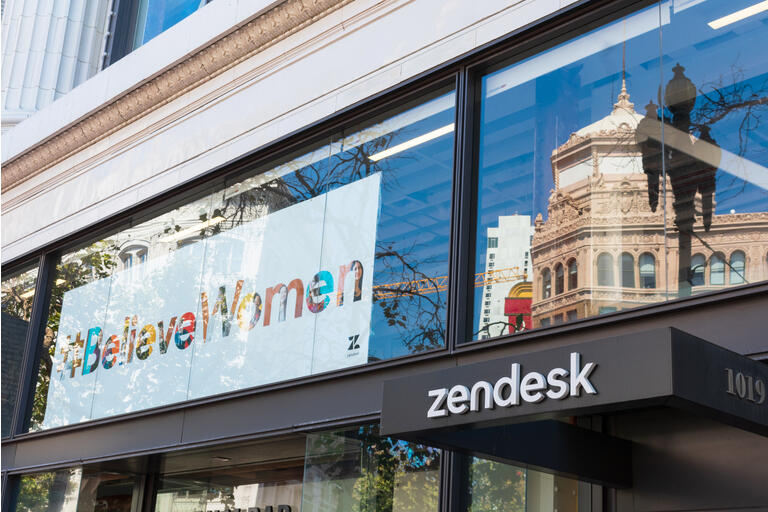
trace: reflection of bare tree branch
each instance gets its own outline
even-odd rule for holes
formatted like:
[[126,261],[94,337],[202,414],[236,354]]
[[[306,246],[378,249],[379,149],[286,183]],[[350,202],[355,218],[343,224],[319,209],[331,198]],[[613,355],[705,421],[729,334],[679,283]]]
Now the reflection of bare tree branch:
[[393,299],[381,299],[376,301],[380,307],[389,325],[397,328],[406,347],[412,351],[422,351],[441,346],[445,338],[444,316],[445,312],[445,302],[441,293],[425,293],[415,292],[407,283],[411,281],[426,280],[433,290],[439,288],[435,277],[421,271],[418,266],[428,263],[424,261],[412,262],[407,251],[394,250],[394,244],[377,243],[376,260],[387,269],[394,268],[396,277],[391,281],[401,283],[400,286],[382,287],[378,290],[396,294]]
[[721,77],[718,81],[709,82],[699,89],[700,100],[693,114],[691,126],[700,134],[731,114],[737,112],[743,116],[738,129],[739,145],[738,155],[743,156],[746,152],[750,132],[758,128],[760,121],[759,113],[768,109],[768,80],[764,81],[760,88],[756,89],[750,84],[744,81],[745,77],[742,70],[734,67],[731,72],[731,81],[727,85]]
[[[386,133],[355,145],[353,140],[348,148],[305,165],[299,160],[295,161],[296,169],[270,181],[258,185],[225,199],[213,208],[212,217],[223,217],[225,221],[210,226],[203,235],[208,236],[230,229],[374,174],[381,173],[383,190],[400,188],[397,182],[396,163],[410,157],[403,155],[394,155],[385,159],[374,161],[370,157],[389,148],[397,137],[402,135],[401,131]],[[388,326],[396,331],[401,343],[410,351],[420,351],[442,346],[445,338],[445,302],[443,293],[434,293],[438,288],[435,276],[420,270],[441,263],[429,257],[415,257],[416,245],[410,240],[378,241],[375,256],[375,283],[377,291],[395,295],[384,298],[374,296],[374,300],[386,320]],[[417,291],[407,283],[419,280],[428,281],[431,292]],[[367,138],[376,134],[363,134]]]
[[502,328],[500,332],[497,336],[503,335],[508,327],[512,328],[515,333],[522,332],[525,328],[523,321],[523,314],[517,314],[515,323],[500,321],[491,322],[484,325],[477,331],[473,333],[473,339],[477,337],[482,333],[485,333],[491,336],[490,329],[493,326],[500,325]]

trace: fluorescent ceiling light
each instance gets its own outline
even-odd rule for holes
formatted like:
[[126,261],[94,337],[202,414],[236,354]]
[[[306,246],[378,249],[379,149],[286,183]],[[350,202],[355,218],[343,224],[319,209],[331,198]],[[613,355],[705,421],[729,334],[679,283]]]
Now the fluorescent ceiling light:
[[745,8],[723,17],[719,18],[708,23],[711,28],[716,30],[762,12],[768,10],[768,0],[766,0]]
[[419,145],[454,131],[454,123],[450,124],[422,135],[414,138],[385,150],[370,156],[369,159],[375,162],[401,152]]
[[245,191],[265,185],[291,173],[345,151],[348,151],[390,133],[448,110],[455,107],[455,94],[451,92],[439,97],[380,122],[364,128],[333,142],[329,147],[325,146],[281,164],[268,171],[246,179],[224,190],[224,198],[233,197]]
[[596,30],[569,42],[523,61],[509,68],[490,75],[485,79],[485,91],[487,97],[491,97],[554,71],[567,65],[623,43],[648,32],[658,29],[660,24],[667,25],[670,21],[670,3],[666,2],[657,7],[647,9],[620,21]]
[[217,216],[209,220],[196,224],[188,228],[179,231],[167,237],[160,239],[161,242],[171,242],[183,239],[194,233],[198,232],[201,230],[217,224],[225,220],[225,217]]

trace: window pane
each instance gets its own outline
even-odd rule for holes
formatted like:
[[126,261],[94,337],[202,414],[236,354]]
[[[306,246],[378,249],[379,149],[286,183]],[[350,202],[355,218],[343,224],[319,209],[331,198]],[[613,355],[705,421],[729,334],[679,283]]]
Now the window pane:
[[[568,265],[569,280],[569,284],[568,289],[571,290],[575,290],[578,286],[578,265],[575,260],[571,260]],[[577,319],[575,315],[573,319]],[[574,309],[574,315],[576,313]]]
[[691,266],[688,272],[691,286],[701,286],[705,284],[705,278],[706,260],[704,256],[700,254],[696,254],[691,259]]
[[[477,276],[474,297],[474,339],[509,331],[489,328],[488,324],[514,326],[508,313],[485,322],[480,308],[480,288],[488,283],[499,297],[506,297],[520,282],[532,287],[530,307],[533,323],[537,327],[544,318],[574,320],[573,311],[581,318],[598,314],[604,308],[632,307],[665,299],[663,294],[635,289],[634,266],[619,276],[620,253],[651,244],[664,247],[664,211],[647,208],[647,179],[642,166],[642,156],[635,141],[635,131],[643,111],[632,102],[655,97],[659,82],[659,6],[655,6],[625,17],[565,43],[508,66],[490,70],[481,80],[478,165],[475,271]],[[554,273],[554,296],[561,291],[556,268],[572,260],[583,270],[578,281],[574,272],[573,292],[555,300],[546,288],[553,278],[541,279],[548,271]],[[487,255],[489,238],[498,238],[494,274],[490,274]],[[510,269],[500,277],[497,273],[499,268]]]
[[578,512],[578,481],[571,479],[479,458],[470,458],[465,491],[467,495],[467,512],[542,512],[546,511],[571,512]]
[[629,288],[635,287],[634,268],[634,259],[632,255],[626,253],[622,253],[621,258],[621,271],[622,287]]
[[[539,319],[576,309],[580,317],[691,295],[691,287],[720,286],[766,280],[762,260],[746,258],[743,272],[728,282],[718,259],[714,271],[697,268],[692,255],[701,254],[708,263],[716,252],[729,255],[747,240],[754,241],[756,254],[764,255],[768,244],[761,239],[768,213],[768,124],[761,122],[768,96],[768,55],[753,51],[768,35],[768,12],[760,12],[737,21],[724,17],[754,3],[746,0],[733,3],[706,1],[660,3],[624,17],[511,65],[494,65],[481,80],[477,197],[476,282],[507,290],[523,279],[532,283],[531,315],[536,326]],[[543,271],[573,257],[583,270],[579,293],[554,302],[544,290]],[[523,270],[490,278],[486,255],[491,229],[500,246],[530,247],[531,273],[512,256],[495,267],[518,267]],[[628,257],[644,253],[657,254],[653,277],[649,271],[638,280]],[[474,292],[474,339],[488,332]],[[529,235],[505,228],[515,222],[530,228]]]
[[81,467],[74,467],[53,472],[35,473],[21,476],[18,496],[15,509],[19,512],[111,511],[128,512],[135,509],[139,504],[134,502],[134,487],[137,480],[135,476],[112,471],[100,472]]
[[[698,274],[691,283],[686,272],[694,266],[693,255],[699,253],[711,263],[709,286],[725,286],[725,255],[742,248],[745,239],[761,254],[768,248],[768,242],[762,237],[768,217],[768,125],[765,121],[768,92],[768,53],[754,50],[763,46],[768,38],[768,12],[760,12],[737,21],[722,18],[755,4],[754,0],[690,2],[683,10],[669,3],[663,10],[663,53],[660,98],[664,106],[653,115],[656,124],[663,113],[668,200],[668,262],[670,274],[679,276],[670,286],[671,295],[684,297],[691,294],[691,286],[705,286]],[[756,282],[768,277],[761,274],[759,262],[755,259],[743,269],[743,282]]]
[[[160,215],[131,219],[131,226],[88,246],[64,254],[56,270],[30,428],[35,430],[120,414],[444,347],[452,180],[454,93],[446,88],[275,161],[250,169],[193,197],[178,197],[175,208]],[[147,381],[164,392],[146,392]]]
[[652,254],[645,253],[641,255],[639,260],[640,272],[640,288],[656,288],[655,269],[655,260]]
[[613,286],[614,282],[614,268],[613,270],[614,265],[612,255],[604,253],[598,257],[597,263],[598,279],[598,286]]
[[206,4],[207,0],[139,0],[135,35],[134,40],[134,49],[142,45],[179,22]]
[[713,255],[712,255],[710,263],[710,284],[715,285],[721,285],[725,284],[725,262],[722,254],[718,253]]
[[736,251],[731,255],[730,268],[730,284],[733,285],[740,284],[745,282],[744,274],[745,266],[745,254],[741,251]]
[[2,438],[10,434],[11,422],[15,408],[23,358],[32,305],[34,298],[38,269],[35,267],[17,271],[3,277],[2,282],[2,316],[0,323],[2,329],[0,346],[1,350],[2,372]]
[[438,507],[440,462],[440,453],[437,449],[384,437],[378,437],[377,427],[362,427],[341,432],[310,434],[307,438],[307,451],[301,512],[343,511],[352,512],[381,511],[416,512],[436,511]]
[[302,488],[305,448],[305,438],[298,436],[289,438],[234,445],[228,445],[164,455],[161,462],[161,470],[154,508],[155,512],[204,511],[246,511],[258,507],[260,511],[271,510],[278,512],[299,512],[301,508]]

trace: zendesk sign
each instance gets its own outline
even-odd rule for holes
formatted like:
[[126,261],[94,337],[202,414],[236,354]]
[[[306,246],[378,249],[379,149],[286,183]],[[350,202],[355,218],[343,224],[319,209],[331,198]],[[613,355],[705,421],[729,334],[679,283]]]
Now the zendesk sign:
[[433,400],[427,412],[427,418],[439,418],[451,415],[461,415],[471,412],[477,412],[498,407],[504,408],[518,406],[522,401],[528,403],[537,403],[547,400],[562,400],[568,397],[579,397],[582,390],[589,395],[597,395],[597,390],[589,378],[598,364],[591,362],[582,365],[580,352],[571,352],[569,368],[554,367],[545,374],[535,371],[523,374],[523,369],[520,363],[511,363],[510,376],[502,376],[494,383],[484,380],[477,381],[470,387],[459,383],[449,388],[444,387],[429,390],[426,395]]
[[438,445],[446,441],[444,434],[464,429],[481,429],[513,423],[587,414],[600,414],[654,406],[675,407],[698,414],[706,409],[707,415],[768,436],[768,398],[763,401],[763,382],[768,382],[768,366],[673,328],[659,328],[644,332],[634,332],[578,344],[519,354],[509,357],[492,357],[483,361],[452,366],[425,373],[403,376],[385,381],[383,386],[380,432],[384,435]]

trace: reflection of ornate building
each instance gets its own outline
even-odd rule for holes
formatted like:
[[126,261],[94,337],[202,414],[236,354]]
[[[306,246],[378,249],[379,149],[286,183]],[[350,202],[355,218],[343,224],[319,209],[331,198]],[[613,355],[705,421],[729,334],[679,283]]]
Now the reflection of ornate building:
[[[671,187],[667,186],[666,201],[662,197],[655,212],[649,207],[647,179],[643,169],[642,155],[635,138],[635,131],[643,116],[636,112],[624,86],[610,115],[573,133],[567,142],[554,150],[551,159],[555,189],[550,196],[547,220],[537,215],[531,252],[534,284],[532,315],[535,326],[544,326],[656,302],[677,296],[678,256]],[[700,220],[700,198],[696,197],[697,222],[694,228],[689,276],[694,293],[768,278],[766,259],[768,252],[768,212],[714,215],[710,231],[706,232]],[[664,204],[666,204],[667,246],[665,258],[665,221]]]

